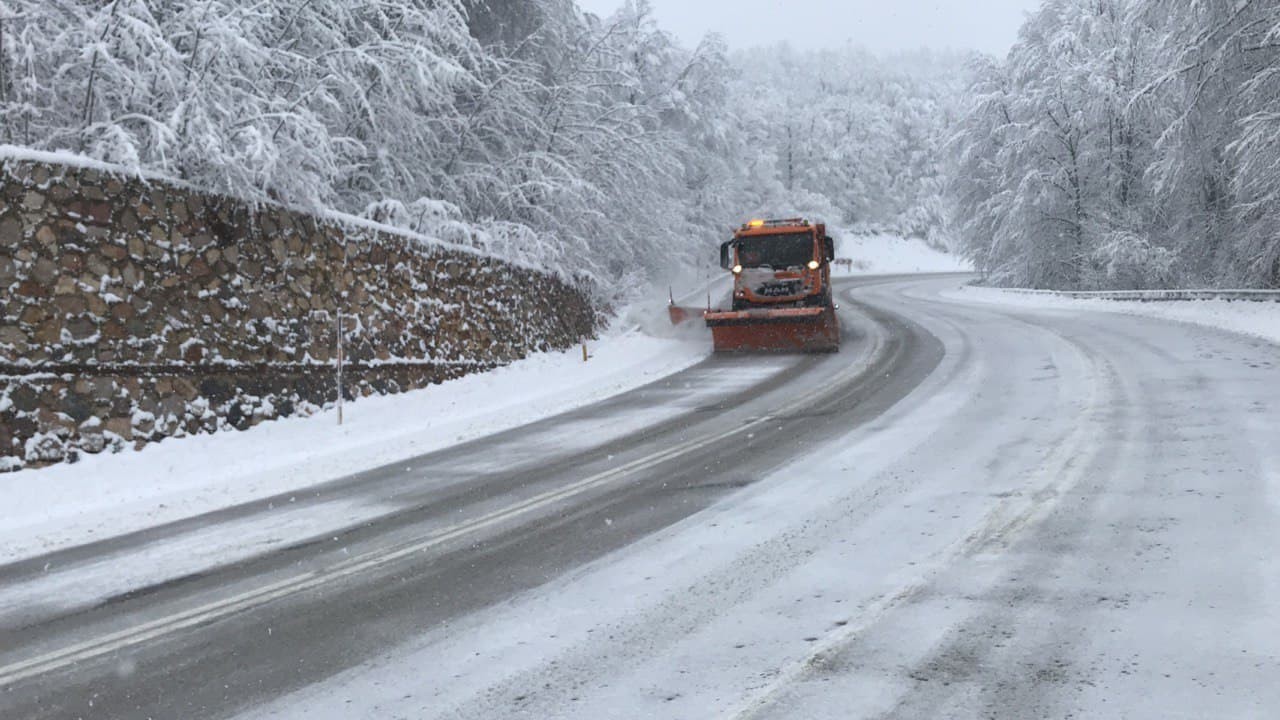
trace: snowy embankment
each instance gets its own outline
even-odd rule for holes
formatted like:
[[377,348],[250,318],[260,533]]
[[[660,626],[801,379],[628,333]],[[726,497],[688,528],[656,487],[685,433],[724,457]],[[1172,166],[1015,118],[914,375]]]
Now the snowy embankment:
[[972,272],[973,268],[967,260],[929,246],[923,240],[882,234],[864,235],[842,232],[836,229],[838,258],[851,261],[851,265],[838,264],[834,266],[834,275],[839,276],[910,273]]
[[661,339],[634,330],[610,334],[587,345],[592,359],[584,364],[580,349],[536,355],[508,366],[399,395],[369,397],[346,405],[344,424],[338,427],[334,410],[270,422],[245,431],[171,439],[135,452],[89,456],[80,462],[0,475],[0,494],[5,497],[6,512],[0,522],[0,564],[189,517],[221,508],[304,488],[545,418],[638,387],[697,363],[710,352],[705,338]]
[[1051,295],[1014,293],[997,288],[966,286],[944,295],[959,300],[1041,309],[1087,310],[1149,317],[1210,327],[1280,343],[1280,303],[1215,300],[1171,301],[1150,302],[1067,297]]

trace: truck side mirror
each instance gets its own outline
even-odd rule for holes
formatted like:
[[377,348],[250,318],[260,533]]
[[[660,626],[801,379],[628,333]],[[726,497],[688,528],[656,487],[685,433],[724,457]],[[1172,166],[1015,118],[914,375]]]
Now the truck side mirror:
[[823,238],[824,248],[824,254],[826,261],[830,262],[834,260],[836,256],[834,239],[830,236],[826,236]]
[[733,245],[733,241],[726,241],[720,245],[720,266],[724,269],[730,269],[732,266],[732,261],[731,250]]

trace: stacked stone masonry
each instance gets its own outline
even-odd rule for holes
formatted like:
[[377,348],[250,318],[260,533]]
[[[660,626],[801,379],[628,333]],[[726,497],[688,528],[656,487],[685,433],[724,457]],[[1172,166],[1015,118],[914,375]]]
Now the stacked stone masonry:
[[93,170],[9,160],[0,171],[0,470],[76,460],[81,454],[117,450],[175,436],[246,428],[261,421],[320,408],[337,400],[337,328],[342,325],[345,397],[405,391],[513,361],[535,351],[570,347],[593,331],[596,319],[587,294],[556,277],[355,224],[334,223],[276,206],[258,207],[164,183]]

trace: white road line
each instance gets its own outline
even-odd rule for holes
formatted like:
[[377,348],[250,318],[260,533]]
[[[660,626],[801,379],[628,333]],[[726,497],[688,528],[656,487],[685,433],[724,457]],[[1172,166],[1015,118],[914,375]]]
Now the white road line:
[[832,379],[773,413],[709,437],[689,441],[664,451],[631,462],[468,521],[439,530],[425,538],[398,547],[369,552],[341,562],[326,570],[313,570],[252,590],[11,664],[0,668],[0,686],[9,685],[115,652],[178,631],[206,624],[318,586],[377,568],[434,548],[461,537],[511,520],[610,483],[629,474],[660,464],[684,454],[748,432],[775,420],[776,416],[801,409],[824,393],[825,388],[850,376],[855,376],[874,363],[884,350],[883,333],[872,333],[872,346],[862,357],[839,372]]

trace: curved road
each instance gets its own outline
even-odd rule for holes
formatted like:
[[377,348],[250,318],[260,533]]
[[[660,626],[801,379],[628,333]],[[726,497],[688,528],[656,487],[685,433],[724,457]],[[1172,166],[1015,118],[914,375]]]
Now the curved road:
[[[1280,713],[1280,529],[1276,498],[1280,488],[1280,347],[1211,330],[1107,313],[1026,310],[964,303],[950,297],[956,278],[880,278],[844,284],[845,351],[825,357],[716,358],[650,386],[563,416],[317,488],[313,495],[271,499],[0,569],[0,717],[407,717],[689,717],[1267,717]],[[112,588],[111,569],[191,551],[211,536],[268,527],[282,513],[336,523],[277,550],[175,575],[139,589]]]

